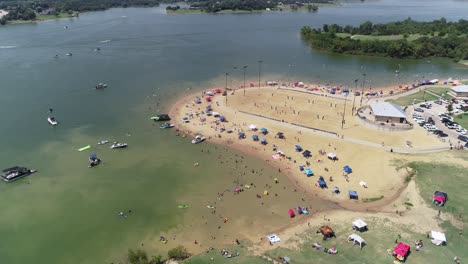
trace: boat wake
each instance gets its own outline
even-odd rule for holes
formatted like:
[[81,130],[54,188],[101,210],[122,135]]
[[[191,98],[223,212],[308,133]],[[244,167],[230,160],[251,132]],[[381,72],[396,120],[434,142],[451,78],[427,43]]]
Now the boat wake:
[[103,41],[98,41],[102,43],[107,43],[111,41],[112,40],[101,40]]
[[0,46],[0,49],[7,49],[16,48],[16,46]]

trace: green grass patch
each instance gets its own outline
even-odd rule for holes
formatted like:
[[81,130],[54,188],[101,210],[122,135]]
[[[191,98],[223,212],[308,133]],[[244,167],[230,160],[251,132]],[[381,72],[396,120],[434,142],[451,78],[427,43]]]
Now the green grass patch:
[[382,199],[385,197],[382,195],[378,197],[369,198],[365,198],[361,200],[366,203],[371,202],[377,201]]
[[456,122],[463,127],[463,128],[468,129],[468,113],[463,113],[461,114],[460,114],[453,116],[455,122]]
[[425,89],[440,96],[444,96],[445,98],[445,96],[451,89],[452,88],[444,87],[432,87],[427,89]]
[[[386,35],[382,36],[364,35],[352,35],[348,33],[337,33],[336,35],[342,38],[349,37],[356,40],[397,40],[404,39],[404,35]],[[424,36],[425,35],[417,34],[409,34],[407,38],[405,38],[409,41],[412,41]]]
[[420,103],[425,100],[430,101],[438,99],[438,97],[423,91],[417,91],[419,92],[405,96],[399,97],[401,98],[387,100],[388,102],[392,102],[402,106],[412,105],[413,101],[416,100],[415,103],[416,104]]
[[[291,258],[291,263],[344,263],[348,264],[393,263],[391,257],[387,255],[387,249],[393,249],[395,246],[395,240],[397,239],[410,245],[412,251],[408,259],[407,263],[419,264],[434,263],[451,263],[454,256],[458,256],[462,259],[465,259],[467,255],[466,250],[467,234],[459,235],[459,230],[448,223],[444,223],[443,227],[448,239],[448,245],[439,247],[432,245],[426,236],[426,233],[416,233],[409,227],[400,225],[389,221],[385,219],[379,219],[369,218],[364,220],[369,224],[369,231],[362,233],[357,232],[367,243],[361,250],[359,246],[347,242],[348,235],[354,232],[351,228],[351,223],[342,225],[333,225],[331,226],[336,232],[337,237],[322,241],[321,235],[314,232],[309,232],[306,234],[301,234],[301,237],[306,237],[307,242],[301,244],[297,250],[286,249],[282,247],[266,252],[266,255],[273,259],[277,260],[279,256],[287,256]],[[311,244],[319,242],[325,248],[335,247],[339,250],[337,255],[331,255],[319,250],[312,249]],[[414,241],[419,239],[423,240],[425,245],[421,251],[415,251],[414,246]]]
[[[452,164],[432,163],[414,162],[409,164],[409,165],[416,174],[415,181],[424,200],[435,209],[444,212],[453,214],[457,218],[461,217],[465,222],[468,218],[465,214],[468,210],[468,196],[465,194],[468,187],[468,171],[464,167]],[[439,207],[432,204],[433,193],[436,191],[442,191],[448,193],[448,201],[444,207]]]
[[413,204],[409,202],[405,202],[404,204],[409,207],[415,206]]

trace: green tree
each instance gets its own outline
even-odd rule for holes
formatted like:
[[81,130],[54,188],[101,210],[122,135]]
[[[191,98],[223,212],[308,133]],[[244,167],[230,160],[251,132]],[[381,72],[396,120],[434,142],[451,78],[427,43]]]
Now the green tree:
[[190,257],[190,254],[184,246],[180,245],[168,251],[168,254],[169,258],[177,260],[182,260],[187,258]]
[[447,111],[448,111],[450,115],[453,110],[453,105],[451,102],[447,107]]

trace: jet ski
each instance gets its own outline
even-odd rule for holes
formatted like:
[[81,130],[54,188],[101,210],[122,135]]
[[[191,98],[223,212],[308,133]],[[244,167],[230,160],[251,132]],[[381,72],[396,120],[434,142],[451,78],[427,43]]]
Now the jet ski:
[[53,117],[48,117],[47,119],[50,124],[50,125],[54,126],[58,124],[57,120]]
[[88,167],[91,168],[100,164],[101,160],[99,158],[98,159],[96,154],[91,154],[89,157],[89,163]]
[[175,126],[174,124],[168,123],[164,123],[160,125],[160,128],[163,129],[171,128]]
[[96,85],[95,88],[96,89],[102,89],[107,88],[108,85],[104,83],[100,83]]
[[129,145],[126,143],[115,142],[109,147],[112,149],[121,148],[125,148]]
[[67,53],[64,55],[68,56],[72,56],[72,53]]
[[102,140],[98,142],[98,145],[103,145],[109,143],[109,141],[107,140]]

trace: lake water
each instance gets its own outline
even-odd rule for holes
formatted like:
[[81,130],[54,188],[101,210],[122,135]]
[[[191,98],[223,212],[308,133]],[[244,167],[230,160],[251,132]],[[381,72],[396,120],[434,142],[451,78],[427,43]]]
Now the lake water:
[[[154,126],[148,117],[168,109],[176,97],[204,87],[224,87],[224,73],[229,72],[229,85],[236,85],[242,77],[241,67],[247,65],[247,81],[258,81],[258,60],[262,60],[262,80],[269,78],[327,82],[350,84],[365,72],[370,85],[375,86],[423,78],[468,77],[467,68],[445,59],[403,60],[323,54],[312,51],[300,40],[299,29],[305,25],[320,27],[323,23],[358,24],[365,21],[384,22],[408,18],[430,20],[445,17],[449,20],[466,19],[467,1],[387,0],[383,1],[349,2],[340,7],[321,8],[317,13],[291,12],[210,15],[206,14],[180,15],[166,15],[164,7],[147,9],[131,8],[81,14],[78,18],[0,27],[0,144],[0,166],[22,165],[40,169],[39,173],[18,182],[0,185],[0,236],[4,242],[0,246],[0,263],[101,263],[114,261],[123,255],[129,247],[136,248],[144,241],[151,241],[160,234],[181,226],[188,227],[188,219],[202,215],[194,210],[180,211],[178,204],[203,204],[238,178],[239,169],[231,162],[241,154],[214,146],[192,146],[189,141]],[[255,158],[245,158],[247,167],[263,173],[253,180],[262,184],[278,175]],[[101,139],[129,142],[129,149],[119,151],[94,144]],[[266,211],[248,208],[237,212],[244,218],[259,219],[267,215]],[[88,153],[97,153],[105,162],[92,170],[87,168]],[[49,107],[60,123],[56,128],[50,127],[46,120]],[[130,209],[134,212],[125,220],[116,216],[117,212]],[[92,88],[99,82],[109,83],[109,88],[99,92]],[[79,152],[75,150],[90,143],[94,146],[89,152]],[[272,227],[285,219],[280,217],[267,225]],[[195,161],[203,165],[198,170],[191,166]],[[398,77],[393,73],[397,68],[402,72]],[[315,205],[319,210],[329,205]],[[289,198],[285,198],[280,205],[287,204]],[[252,178],[242,178],[247,183]],[[285,188],[293,188],[284,182]],[[101,51],[93,52],[99,46]]]

